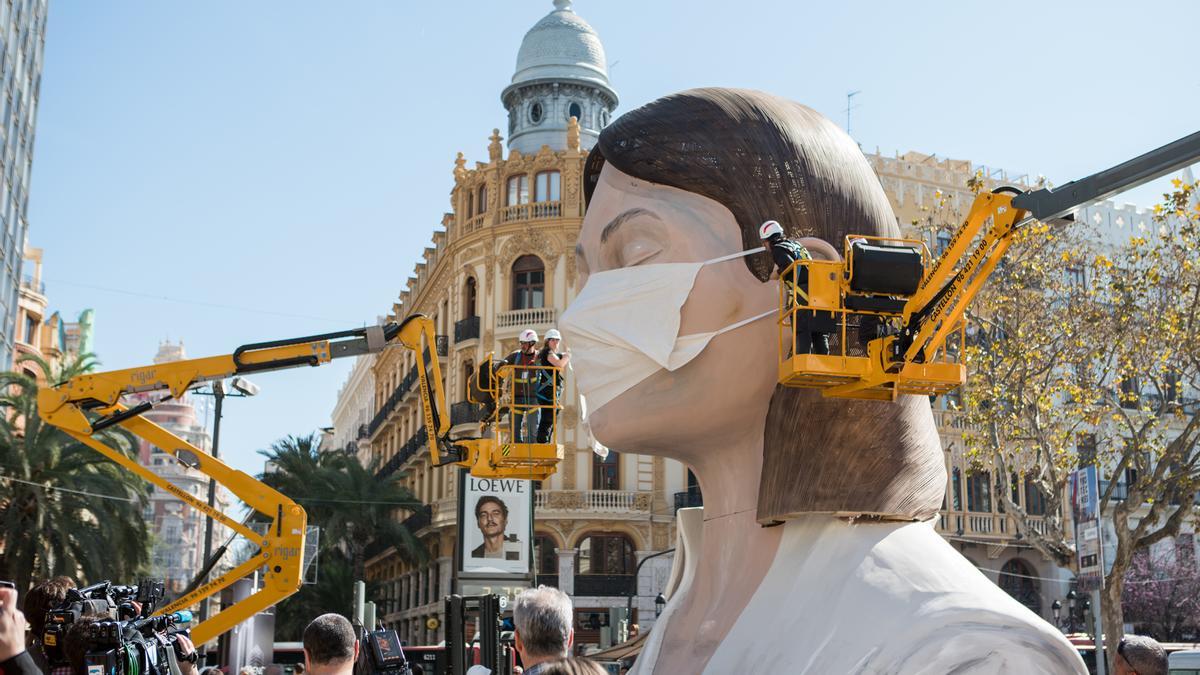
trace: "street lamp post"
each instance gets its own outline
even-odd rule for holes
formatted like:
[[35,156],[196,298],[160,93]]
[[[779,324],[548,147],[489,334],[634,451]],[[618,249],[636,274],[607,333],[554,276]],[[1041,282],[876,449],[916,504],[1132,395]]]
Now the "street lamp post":
[[1068,633],[1075,633],[1076,603],[1078,596],[1076,591],[1073,589],[1067,593],[1068,607]]
[[[219,458],[219,442],[222,413],[223,401],[226,396],[242,397],[255,396],[259,390],[258,386],[241,377],[234,377],[231,382],[232,389],[240,393],[232,394],[227,392],[224,380],[214,380],[211,385],[212,392],[193,392],[204,395],[211,395],[215,398],[214,425],[211,455],[214,459]],[[212,544],[214,525],[214,518],[206,515],[203,562],[206,567],[212,554]],[[216,492],[216,480],[210,477],[208,483],[207,503],[210,508],[215,508]],[[200,621],[206,620],[209,616],[209,601],[201,602],[200,615]]]
[[1061,630],[1063,628],[1060,619],[1060,613],[1062,606],[1061,601],[1055,600],[1051,606],[1054,618],[1055,626]]

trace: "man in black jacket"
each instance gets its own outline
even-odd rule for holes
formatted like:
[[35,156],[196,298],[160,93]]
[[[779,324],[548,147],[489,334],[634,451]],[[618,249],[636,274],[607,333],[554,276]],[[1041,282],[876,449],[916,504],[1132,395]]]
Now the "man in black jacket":
[[[796,298],[801,305],[808,304],[808,265],[798,265],[793,273],[784,274],[792,264],[800,260],[813,260],[807,248],[797,241],[786,238],[783,228],[777,221],[769,220],[760,225],[759,235],[769,250],[789,297],[789,306],[792,298]],[[830,333],[819,329],[829,322],[828,313],[809,310],[797,310],[793,316],[795,339],[794,354],[810,353],[826,355],[830,353],[829,339]]]

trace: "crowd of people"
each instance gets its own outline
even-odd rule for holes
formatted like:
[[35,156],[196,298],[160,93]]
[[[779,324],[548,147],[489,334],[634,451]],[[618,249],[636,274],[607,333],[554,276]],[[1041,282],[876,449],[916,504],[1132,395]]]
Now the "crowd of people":
[[[0,586],[0,675],[88,675],[85,659],[89,646],[86,636],[89,625],[110,617],[85,615],[79,618],[67,632],[62,646],[68,665],[54,665],[42,640],[47,613],[62,606],[75,583],[67,577],[56,577],[36,584],[25,597],[22,612],[17,590]],[[514,604],[514,646],[520,660],[516,672],[525,675],[592,675],[605,672],[598,664],[585,658],[571,656],[574,639],[572,602],[566,594],[555,588],[541,586],[521,592]],[[316,618],[305,628],[303,635],[304,663],[295,670],[310,675],[352,675],[361,647],[354,627],[346,617],[329,612]],[[194,660],[195,646],[181,633],[172,657],[180,675],[198,675]],[[470,675],[488,675],[488,668],[473,665]],[[425,675],[420,664],[411,664],[413,675]],[[218,675],[221,671],[209,666],[200,675]]]

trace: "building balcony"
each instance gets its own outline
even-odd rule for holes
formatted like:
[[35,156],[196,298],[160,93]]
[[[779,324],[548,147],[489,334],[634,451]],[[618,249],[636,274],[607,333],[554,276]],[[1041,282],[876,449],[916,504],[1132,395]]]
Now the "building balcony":
[[561,216],[562,208],[560,201],[545,201],[505,207],[501,213],[501,222],[505,223],[518,221],[542,219],[557,218]]
[[698,490],[694,491],[674,492],[674,509],[676,512],[682,508],[703,507],[703,500],[700,492]]
[[[1002,513],[947,511],[941,511],[938,522],[938,528],[942,533],[997,541],[997,543],[1015,538],[1018,532],[1015,519]],[[1031,529],[1039,534],[1045,534],[1045,518],[1031,515],[1028,519]]]
[[578,491],[574,490],[543,490],[535,493],[535,516],[543,518],[558,517],[579,517],[587,515],[622,516],[641,516],[650,514],[652,505],[653,493],[649,491],[593,490]]
[[486,224],[487,213],[485,212],[464,220],[460,235],[464,235],[481,230]]
[[574,596],[611,596],[626,597],[636,595],[636,576],[631,574],[621,575],[577,574],[574,578]]
[[485,409],[483,405],[474,403],[467,401],[460,401],[451,405],[450,412],[452,425],[477,423],[484,419],[485,415]]
[[456,343],[461,343],[469,340],[478,339],[480,335],[480,331],[481,321],[479,316],[473,316],[456,322],[454,326],[454,339]]
[[534,326],[551,326],[555,324],[557,316],[557,310],[553,307],[541,307],[543,308],[522,309],[499,313],[496,318],[496,329],[515,328],[522,328]]

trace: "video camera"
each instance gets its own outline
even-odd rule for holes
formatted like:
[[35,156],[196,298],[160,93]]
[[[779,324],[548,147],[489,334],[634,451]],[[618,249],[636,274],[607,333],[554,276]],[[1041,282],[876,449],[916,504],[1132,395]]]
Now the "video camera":
[[360,659],[356,668],[356,675],[411,675],[411,670],[404,655],[401,642],[395,630],[387,629],[368,631],[360,629],[360,643],[364,647],[359,651],[366,656]]
[[[84,634],[87,644],[85,663],[89,674],[104,675],[170,675],[170,650],[174,649],[176,658],[183,658],[178,647],[177,635],[187,632],[175,626],[192,621],[191,613],[186,611],[160,616],[151,616],[157,603],[164,597],[163,581],[146,579],[133,586],[112,585],[108,580],[82,589],[70,589],[60,607],[48,611],[41,640],[46,657],[52,667],[70,665],[64,648],[68,630],[85,617],[93,621]],[[187,657],[194,662],[195,652]]]

